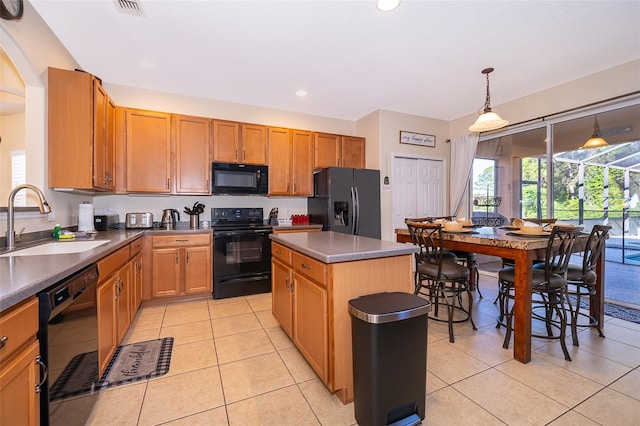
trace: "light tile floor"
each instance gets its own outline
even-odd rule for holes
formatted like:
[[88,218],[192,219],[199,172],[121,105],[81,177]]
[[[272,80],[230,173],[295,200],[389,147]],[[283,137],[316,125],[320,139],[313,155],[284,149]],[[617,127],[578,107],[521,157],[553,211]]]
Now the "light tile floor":
[[[125,343],[170,336],[175,339],[170,371],[166,376],[102,391],[88,423],[95,425],[307,425],[356,425],[352,404],[344,405],[325,388],[271,315],[271,297],[267,294],[215,301],[205,300],[145,307],[139,311],[126,337]],[[580,347],[569,346],[574,361],[565,361],[558,343],[534,338],[532,362],[526,365],[512,360],[512,349],[502,349],[503,329],[495,329],[496,307],[493,303],[497,287],[495,277],[482,275],[480,280],[484,299],[475,298],[474,317],[478,330],[473,332],[469,323],[455,324],[455,343],[449,343],[446,325],[429,321],[427,368],[426,425],[637,425],[640,419],[640,325],[607,317],[604,340],[591,328],[580,331]]]

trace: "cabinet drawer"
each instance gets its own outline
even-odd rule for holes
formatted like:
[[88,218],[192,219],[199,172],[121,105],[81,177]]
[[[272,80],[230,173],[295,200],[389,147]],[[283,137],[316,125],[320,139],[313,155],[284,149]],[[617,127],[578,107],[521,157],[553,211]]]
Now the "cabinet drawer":
[[292,254],[292,265],[295,271],[304,274],[318,283],[326,287],[328,265],[304,255],[294,251]]
[[99,274],[99,281],[101,282],[105,280],[129,260],[130,256],[129,253],[130,249],[129,246],[124,246],[111,254],[101,259],[97,263]]
[[152,242],[153,248],[170,247],[190,246],[197,245],[209,245],[211,244],[210,240],[211,234],[207,233],[208,234],[180,234],[157,236],[153,236]]
[[132,258],[136,255],[141,252],[142,248],[142,238],[139,238],[133,242],[129,244],[130,251],[129,253],[129,257]]
[[272,256],[280,260],[288,265],[291,265],[291,256],[292,250],[280,244],[273,242],[272,245]]
[[38,301],[35,297],[27,301],[2,313],[0,320],[0,352],[0,363],[29,341],[35,339],[38,329]]

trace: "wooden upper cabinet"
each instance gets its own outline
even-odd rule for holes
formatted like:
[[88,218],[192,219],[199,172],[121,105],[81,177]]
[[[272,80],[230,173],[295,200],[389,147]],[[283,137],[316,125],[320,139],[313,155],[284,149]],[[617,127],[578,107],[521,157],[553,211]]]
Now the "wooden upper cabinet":
[[241,148],[239,158],[239,162],[247,164],[266,165],[267,163],[267,127],[261,125],[245,124],[241,124]]
[[48,187],[102,190],[111,191],[115,189],[114,105],[102,87],[99,79],[88,73],[49,68],[48,73]]
[[240,124],[241,123],[217,120],[213,120],[213,161],[218,162],[223,162],[234,163],[238,162],[238,154],[240,139]]
[[126,192],[170,193],[171,189],[171,115],[157,112],[128,109],[126,113]]
[[328,167],[338,167],[365,168],[365,138],[360,137],[333,135],[334,134],[314,133],[314,169],[320,169]]
[[296,130],[292,130],[292,170],[291,174],[292,188],[291,195],[298,196],[309,196],[313,195],[313,145],[312,132]]
[[178,194],[208,194],[210,190],[209,178],[211,165],[210,153],[211,135],[210,128],[211,120],[206,118],[173,115],[173,124],[175,159],[175,185],[174,192]]
[[283,128],[268,128],[268,135],[269,195],[290,195],[291,175],[291,130]]
[[365,168],[365,138],[349,136],[341,136],[341,167],[360,168]]
[[267,126],[217,120],[213,120],[213,161],[219,162],[267,165]]
[[314,169],[320,169],[330,167],[335,167],[340,166],[338,162],[340,151],[340,136],[338,135],[321,133],[314,133]]

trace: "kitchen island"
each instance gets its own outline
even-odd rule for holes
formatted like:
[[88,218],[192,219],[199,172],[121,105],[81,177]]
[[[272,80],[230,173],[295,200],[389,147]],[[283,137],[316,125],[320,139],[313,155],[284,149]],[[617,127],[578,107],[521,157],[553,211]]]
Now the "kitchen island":
[[348,310],[348,301],[367,294],[398,291],[411,293],[413,289],[412,256],[418,250],[414,246],[333,232],[314,232],[308,233],[272,234],[272,313],[329,390],[336,393],[344,404],[354,400],[351,329],[351,320]]

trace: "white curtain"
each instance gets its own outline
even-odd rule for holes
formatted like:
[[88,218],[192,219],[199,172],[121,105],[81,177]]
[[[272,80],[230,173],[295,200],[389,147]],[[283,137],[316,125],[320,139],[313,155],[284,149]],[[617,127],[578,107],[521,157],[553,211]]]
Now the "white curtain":
[[456,216],[462,204],[463,198],[470,177],[474,158],[479,138],[479,134],[475,134],[452,138],[450,143],[451,147],[450,189],[450,196],[449,200],[450,206],[450,215]]

